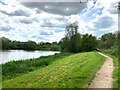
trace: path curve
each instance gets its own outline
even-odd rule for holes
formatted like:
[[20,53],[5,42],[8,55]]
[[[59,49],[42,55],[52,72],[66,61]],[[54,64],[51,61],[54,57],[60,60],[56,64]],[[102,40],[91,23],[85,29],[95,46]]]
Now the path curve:
[[112,88],[113,82],[113,78],[112,78],[114,67],[113,63],[113,59],[110,57],[99,52],[96,53],[98,53],[106,58],[106,60],[103,65],[102,65],[100,69],[96,74],[94,78],[91,83],[90,82],[89,88]]

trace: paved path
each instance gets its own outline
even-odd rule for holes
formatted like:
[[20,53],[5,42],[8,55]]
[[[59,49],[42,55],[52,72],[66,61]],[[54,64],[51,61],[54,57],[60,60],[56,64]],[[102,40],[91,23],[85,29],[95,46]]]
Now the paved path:
[[96,74],[89,87],[90,88],[112,88],[113,80],[112,76],[114,68],[113,63],[113,59],[110,57],[99,52],[98,53],[106,58],[106,60],[100,69]]

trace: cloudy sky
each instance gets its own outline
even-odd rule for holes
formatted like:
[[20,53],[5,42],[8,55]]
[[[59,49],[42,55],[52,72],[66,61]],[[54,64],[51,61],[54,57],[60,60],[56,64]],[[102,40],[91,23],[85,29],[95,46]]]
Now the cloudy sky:
[[115,7],[116,7],[117,3],[120,0],[88,0],[87,4],[86,1],[82,0],[84,2],[79,4],[79,0],[67,0],[64,2],[65,0],[52,0],[52,2],[49,0],[34,0],[34,3],[33,0],[0,0],[0,37],[4,37],[8,38],[12,40],[23,41],[32,40],[38,42],[44,41],[45,42],[49,42],[58,41],[62,38],[64,37],[65,31],[65,27],[71,23],[73,23],[76,21],[80,22],[79,23],[79,31],[82,35],[83,34],[87,33],[95,35],[96,37],[100,37],[102,34],[110,32],[114,32],[119,29],[118,28],[118,12]]

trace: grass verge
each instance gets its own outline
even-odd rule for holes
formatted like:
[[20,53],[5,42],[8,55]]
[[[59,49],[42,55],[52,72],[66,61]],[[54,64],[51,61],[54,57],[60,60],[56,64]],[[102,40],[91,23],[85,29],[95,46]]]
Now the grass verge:
[[14,61],[9,62],[2,65],[1,64],[0,66],[2,66],[2,81],[9,79],[11,79],[24,74],[28,73],[37,69],[43,67],[50,65],[51,63],[55,61],[66,57],[72,54],[68,53],[59,53],[61,54],[57,54],[48,56],[43,56],[39,58],[33,59],[24,60]]
[[[118,71],[118,67],[119,69],[118,64],[118,58],[112,55],[108,55],[112,58],[113,58],[114,68],[115,66],[113,74],[114,83],[113,81],[113,88],[118,88],[119,84],[118,86],[118,76],[119,78]],[[119,86],[119,88],[120,88],[120,87]]]
[[3,88],[87,88],[89,85],[91,81],[94,77],[95,74],[104,62],[105,58],[95,52],[88,52],[84,53],[80,53],[71,55],[60,59],[55,61],[51,64],[43,68],[40,68],[27,74],[23,75],[20,76],[15,78],[6,80],[3,83],[2,81]]

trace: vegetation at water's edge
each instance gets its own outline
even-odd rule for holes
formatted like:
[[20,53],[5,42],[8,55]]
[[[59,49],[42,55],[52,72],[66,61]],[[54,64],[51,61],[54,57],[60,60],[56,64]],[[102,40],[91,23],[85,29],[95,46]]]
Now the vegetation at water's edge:
[[60,50],[66,52],[70,52],[75,53],[83,51],[91,51],[96,49],[97,47],[97,43],[98,45],[96,37],[91,34],[90,36],[89,34],[81,35],[78,31],[78,27],[77,23],[74,23],[69,25],[66,28],[65,33],[66,31],[65,37],[61,39],[58,43],[56,42],[51,43],[47,42],[46,43],[44,42],[37,43],[33,41],[29,41],[25,42],[15,41],[9,40],[9,39],[4,37],[0,38],[0,41],[2,41],[2,49],[4,50],[15,49],[22,50],[20,49],[25,50]]
[[47,50],[56,51],[60,50],[60,47],[57,42],[53,42],[51,43],[47,42],[43,42],[37,43],[33,41],[30,40],[26,42],[22,42],[14,40],[11,40],[7,38],[3,37],[1,39],[0,37],[0,41],[2,41],[2,46],[1,46],[3,50],[11,50],[9,49],[15,50],[13,49],[18,50]]
[[104,62],[105,58],[104,57],[100,55],[95,52],[88,52],[84,53],[81,53],[75,54],[62,58],[58,60],[56,59],[52,64],[47,66],[47,67],[37,69],[34,71],[24,75],[22,75],[18,77],[11,79],[10,79],[3,81],[2,86],[3,84],[3,88],[87,88],[89,85],[91,81],[94,77],[95,74]]
[[55,60],[59,60],[68,56],[72,54],[66,53],[59,53],[61,54],[57,54],[48,56],[41,56],[40,58],[32,59],[25,60],[13,61],[6,63],[2,65],[2,77],[3,81],[7,79],[11,79],[23,74],[26,73],[33,71],[41,67],[44,67],[49,65],[53,63],[51,62],[57,61]]

